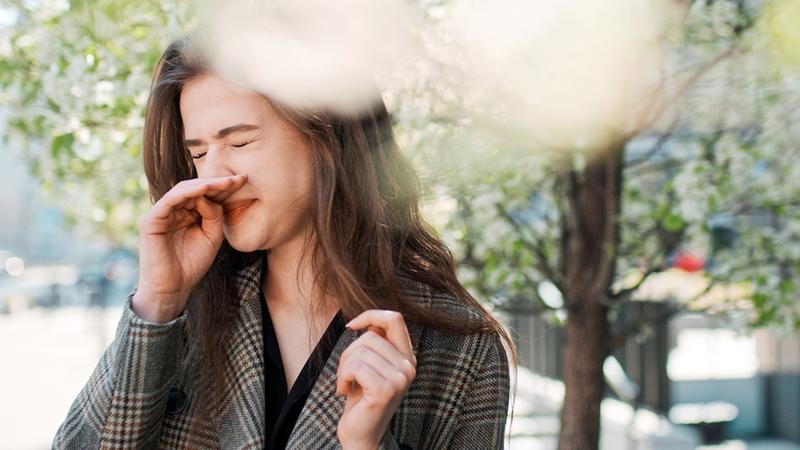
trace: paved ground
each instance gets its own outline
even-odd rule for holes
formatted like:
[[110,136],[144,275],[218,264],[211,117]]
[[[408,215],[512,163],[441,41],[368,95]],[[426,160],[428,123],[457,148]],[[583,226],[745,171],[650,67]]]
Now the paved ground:
[[[102,311],[76,307],[67,307],[52,311],[37,309],[17,312],[12,315],[0,315],[0,434],[0,450],[49,449],[54,434],[75,397],[88,378],[100,355],[112,338],[121,312],[118,306]],[[744,442],[731,441],[719,446],[698,447],[692,443],[695,436],[682,429],[676,429],[655,415],[640,411],[635,414],[623,403],[606,401],[603,405],[603,450],[679,450],[683,449],[714,450],[800,450],[800,446],[777,441]],[[521,368],[518,380],[513,421],[509,422],[511,435],[510,450],[555,450],[559,423],[557,417],[558,403],[564,389],[559,382],[539,377]],[[631,439],[640,442],[638,447],[628,446],[628,426],[632,423]]]
[[704,446],[698,447],[698,450],[800,450],[800,445],[781,440],[761,439],[763,440],[754,440],[748,441],[734,440],[728,441],[722,444],[711,446]]
[[0,315],[0,411],[0,449],[18,450],[50,448],[52,438],[74,399],[87,380],[100,355],[112,338],[121,312],[120,308],[110,308],[104,312],[75,307],[69,307],[51,311],[36,309],[17,312],[12,315]]
[[[632,409],[620,402],[605,400],[602,407],[603,416],[602,423],[601,450],[680,450],[684,449],[703,450],[800,450],[800,445],[781,440],[755,440],[749,441],[733,440],[717,445],[698,445],[699,436],[691,429],[670,424],[664,418],[645,411],[637,411],[634,416]],[[557,446],[557,436],[559,425],[557,410],[564,387],[559,382],[538,376],[522,368],[519,377],[516,402],[514,406],[514,417],[509,429],[511,433],[509,450],[555,450]]]

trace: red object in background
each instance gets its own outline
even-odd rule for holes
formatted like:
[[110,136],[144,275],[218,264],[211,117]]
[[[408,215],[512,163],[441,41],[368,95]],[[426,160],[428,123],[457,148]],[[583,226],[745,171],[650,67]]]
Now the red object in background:
[[689,253],[681,252],[673,259],[672,267],[680,269],[689,272],[698,272],[703,270],[705,263],[703,259],[693,255]]

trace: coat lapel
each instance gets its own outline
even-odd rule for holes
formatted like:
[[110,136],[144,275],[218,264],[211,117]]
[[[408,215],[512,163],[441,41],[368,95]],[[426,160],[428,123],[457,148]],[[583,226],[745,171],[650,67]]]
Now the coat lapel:
[[264,367],[265,369],[260,305],[257,300],[260,287],[260,273],[262,261],[238,271],[236,280],[238,297],[240,302],[239,318],[232,332],[228,361],[226,365],[226,401],[220,419],[219,437],[223,448],[252,449],[262,449],[264,445],[265,414]]
[[[336,375],[339,363],[339,359],[344,350],[366,331],[364,330],[351,330],[346,328],[336,344],[309,395],[294,427],[287,445],[287,449],[309,449],[338,448],[336,433],[338,421],[344,411],[345,397],[336,392]],[[408,279],[401,279],[401,288],[418,303],[425,304],[430,301],[430,296],[427,290],[422,285]],[[406,323],[414,352],[417,353],[423,328],[412,323]],[[402,406],[394,417],[402,422]]]
[[[236,449],[264,448],[265,408],[264,373],[265,367],[260,306],[258,302],[263,259],[239,271],[236,276],[237,292],[240,302],[239,319],[232,333],[232,344],[226,369],[226,401],[220,420],[219,436],[224,448],[226,443],[236,443]],[[336,374],[341,353],[362,334],[365,330],[351,330],[346,328],[339,338],[314,385],[293,429],[287,447],[291,449],[320,448],[335,448],[337,444],[336,431],[338,420],[344,409],[345,397],[336,393]],[[430,294],[424,286],[411,280],[400,278],[401,289],[415,301],[423,304],[430,301]],[[413,349],[417,351],[423,328],[412,323],[407,324]]]

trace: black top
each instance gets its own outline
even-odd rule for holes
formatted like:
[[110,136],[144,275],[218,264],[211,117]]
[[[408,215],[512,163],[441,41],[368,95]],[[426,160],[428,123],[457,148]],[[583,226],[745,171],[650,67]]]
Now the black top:
[[[287,394],[286,380],[278,343],[263,293],[261,291],[260,296],[262,319],[262,331],[264,347],[266,404],[265,409],[265,449],[285,449],[288,439],[307,398],[324,364],[344,329],[345,322],[341,315],[341,310],[336,314],[303,367],[296,380]],[[316,362],[321,360],[322,364]]]

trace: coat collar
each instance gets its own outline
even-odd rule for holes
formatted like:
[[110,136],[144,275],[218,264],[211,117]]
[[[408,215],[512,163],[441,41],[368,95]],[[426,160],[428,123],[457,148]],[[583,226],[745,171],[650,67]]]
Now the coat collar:
[[[259,448],[264,445],[263,438],[265,420],[264,415],[266,396],[264,390],[264,352],[261,329],[262,325],[259,300],[260,281],[263,258],[259,258],[254,263],[245,267],[237,272],[235,280],[240,307],[239,318],[234,327],[226,378],[227,401],[220,416],[220,442],[246,442],[245,448]],[[303,448],[303,443],[309,441],[336,442],[336,428],[344,408],[345,397],[336,393],[336,374],[341,353],[365,331],[345,328],[334,347],[307,399],[289,439],[288,448]],[[402,290],[412,300],[426,306],[431,302],[430,289],[425,285],[406,278],[398,278]],[[423,328],[413,323],[406,323],[413,349],[417,352]]]

